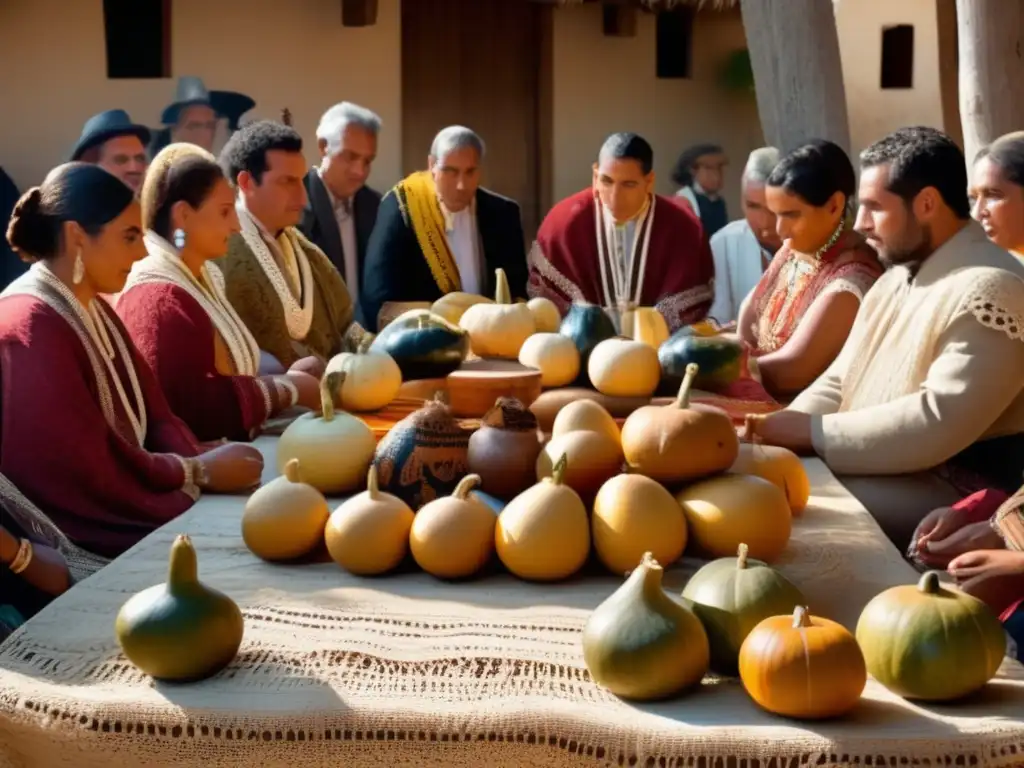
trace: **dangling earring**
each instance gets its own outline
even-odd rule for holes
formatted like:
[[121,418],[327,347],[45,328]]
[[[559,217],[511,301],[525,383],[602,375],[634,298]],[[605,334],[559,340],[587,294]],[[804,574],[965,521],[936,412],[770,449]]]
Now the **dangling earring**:
[[173,235],[173,239],[175,247],[180,250],[184,248],[186,241],[186,234],[183,229],[179,228],[174,231]]
[[84,278],[85,270],[84,264],[81,253],[81,248],[76,253],[76,255],[73,270],[72,280],[75,285],[80,284]]

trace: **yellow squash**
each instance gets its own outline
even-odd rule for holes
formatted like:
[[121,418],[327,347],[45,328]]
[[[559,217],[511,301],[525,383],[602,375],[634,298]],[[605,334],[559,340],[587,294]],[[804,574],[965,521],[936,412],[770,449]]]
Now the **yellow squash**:
[[414,518],[413,510],[401,499],[379,490],[375,467],[370,467],[367,480],[367,490],[344,502],[331,515],[324,534],[328,551],[333,560],[346,570],[357,575],[378,575],[390,571],[402,561],[408,552],[409,534]]
[[370,427],[357,417],[335,409],[333,393],[341,391],[347,374],[341,372],[326,374],[321,383],[321,413],[304,413],[288,426],[278,441],[277,456],[279,471],[283,471],[291,460],[298,460],[302,469],[303,480],[325,494],[335,494],[353,491],[362,484],[376,448],[376,441]]
[[520,349],[518,360],[523,365],[540,370],[542,386],[546,388],[562,387],[571,384],[579,374],[580,364],[580,357],[578,349],[572,339],[558,333],[548,332],[538,332],[527,338]]
[[602,341],[593,350],[588,360],[588,376],[595,389],[605,395],[615,397],[650,397],[659,385],[661,370],[656,349],[646,343],[616,337]]
[[527,305],[533,315],[537,333],[552,333],[557,332],[560,326],[562,318],[557,306],[549,299],[542,297],[530,298]]
[[363,341],[356,353],[340,353],[331,359],[326,368],[326,373],[341,372],[345,374],[340,393],[336,398],[342,408],[356,412],[376,411],[385,407],[395,399],[402,384],[402,373],[400,367],[390,355],[384,352],[369,350],[374,337],[369,337]]
[[481,295],[458,291],[446,294],[432,304],[430,311],[444,318],[453,324],[458,325],[462,316],[468,308],[477,304],[491,304],[494,300]]
[[639,307],[622,313],[620,322],[622,335],[651,346],[656,349],[669,338],[669,329],[664,317],[660,311],[652,307]]
[[577,493],[562,481],[566,471],[566,457],[562,455],[556,463],[551,477],[543,479],[508,503],[499,515],[495,533],[495,543],[498,556],[508,570],[522,579],[541,581],[554,581],[564,579],[576,573],[585,563],[590,551],[590,528],[586,508]]
[[285,467],[284,475],[273,480],[255,491],[247,500],[242,518],[242,538],[248,548],[259,557],[269,561],[288,560],[307,555],[322,542],[329,511],[325,498],[317,489],[301,481],[299,460],[293,458]]
[[494,304],[476,304],[468,308],[460,319],[459,325],[469,333],[472,352],[480,357],[517,360],[523,343],[537,330],[533,315],[526,303],[513,303],[507,279],[503,269],[496,269],[496,296]]
[[469,577],[484,569],[495,550],[495,531],[497,518],[493,510],[485,503],[469,493],[480,481],[479,475],[471,474],[462,479],[452,495],[429,502],[417,512],[410,533],[410,548],[416,563],[425,571],[438,578],[453,579]]

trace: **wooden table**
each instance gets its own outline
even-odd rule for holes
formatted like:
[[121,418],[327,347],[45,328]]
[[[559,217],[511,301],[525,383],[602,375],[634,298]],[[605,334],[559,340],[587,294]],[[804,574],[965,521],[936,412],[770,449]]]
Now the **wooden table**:
[[[210,496],[43,610],[0,648],[0,768],[142,766],[485,766],[492,768],[535,766],[670,765],[763,765],[775,757],[795,765],[948,764],[1007,766],[1024,763],[1024,668],[1010,660],[981,695],[959,706],[927,707],[905,703],[870,680],[859,708],[845,720],[807,724],[776,718],[758,710],[735,680],[707,679],[700,689],[666,703],[635,705],[620,701],[589,681],[578,640],[587,615],[622,579],[595,574],[552,585],[527,585],[497,571],[471,583],[443,583],[415,572],[376,579],[353,578],[329,562],[286,566],[259,562],[242,545],[239,526],[244,498]],[[170,542],[181,531],[193,536],[203,581],[232,595],[246,614],[246,634],[239,656],[229,668],[208,681],[191,685],[154,684],[121,657],[113,636],[113,618],[127,596],[164,579]],[[881,590],[917,578],[867,514],[818,460],[806,462],[814,494],[778,567],[804,591],[812,610],[853,626],[865,602]],[[685,561],[666,573],[666,588],[679,590],[697,563]],[[272,437],[257,442],[268,458],[266,478],[276,475]]]

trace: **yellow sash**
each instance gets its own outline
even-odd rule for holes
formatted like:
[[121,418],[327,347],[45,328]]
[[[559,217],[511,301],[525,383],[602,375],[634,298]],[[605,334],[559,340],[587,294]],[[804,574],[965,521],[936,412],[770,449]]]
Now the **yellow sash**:
[[429,172],[421,171],[412,174],[397,184],[395,189],[403,219],[411,224],[418,243],[439,289],[444,294],[461,290],[461,282],[458,270],[445,233],[445,226],[433,179]]

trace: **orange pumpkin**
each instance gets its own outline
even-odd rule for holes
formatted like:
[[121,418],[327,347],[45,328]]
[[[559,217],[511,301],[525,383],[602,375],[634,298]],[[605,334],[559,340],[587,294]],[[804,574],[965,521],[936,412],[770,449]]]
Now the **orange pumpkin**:
[[783,716],[802,719],[822,719],[843,715],[857,705],[866,684],[867,676],[865,660],[855,637],[840,624],[827,619],[811,616],[806,608],[797,606],[792,616],[776,616],[763,620],[750,632],[740,649],[739,668],[742,684],[753,700],[764,709]]

